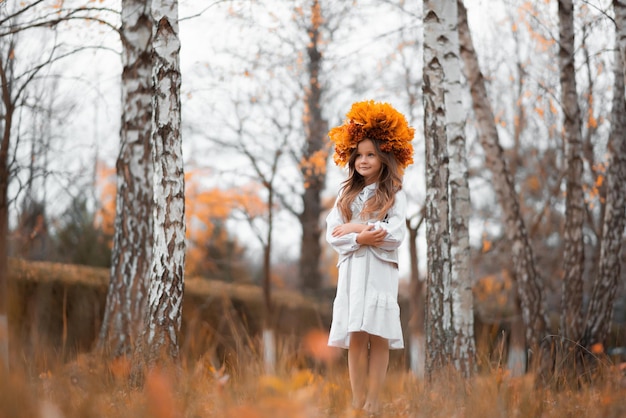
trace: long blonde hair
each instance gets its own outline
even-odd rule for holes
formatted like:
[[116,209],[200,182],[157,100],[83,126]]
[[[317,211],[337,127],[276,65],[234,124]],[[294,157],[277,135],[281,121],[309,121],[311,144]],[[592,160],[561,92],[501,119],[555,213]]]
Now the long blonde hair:
[[[395,156],[392,152],[386,152],[381,150],[379,140],[366,138],[365,140],[369,139],[374,145],[377,155],[381,162],[381,169],[379,173],[377,181],[378,185],[375,191],[373,198],[368,199],[360,215],[360,219],[367,220],[371,217],[378,220],[382,220],[393,205],[395,200],[395,195],[402,187],[402,174]],[[352,220],[352,216],[351,205],[357,196],[365,186],[365,179],[356,171],[355,164],[357,154],[356,149],[353,149],[348,162],[349,172],[348,178],[342,183],[341,191],[337,203],[338,208],[345,222]]]

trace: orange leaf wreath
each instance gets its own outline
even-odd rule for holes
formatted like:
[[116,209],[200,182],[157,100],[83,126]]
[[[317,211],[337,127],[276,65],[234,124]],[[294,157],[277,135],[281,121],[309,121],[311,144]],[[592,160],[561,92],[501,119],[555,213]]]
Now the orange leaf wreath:
[[414,135],[414,128],[409,126],[403,114],[399,112],[389,104],[371,100],[354,103],[346,115],[347,119],[343,124],[330,130],[328,135],[335,145],[334,161],[339,166],[343,167],[348,163],[350,155],[360,141],[364,139],[376,139],[382,142],[380,146],[382,151],[394,153],[399,165],[403,169],[413,162],[413,147],[412,142]]

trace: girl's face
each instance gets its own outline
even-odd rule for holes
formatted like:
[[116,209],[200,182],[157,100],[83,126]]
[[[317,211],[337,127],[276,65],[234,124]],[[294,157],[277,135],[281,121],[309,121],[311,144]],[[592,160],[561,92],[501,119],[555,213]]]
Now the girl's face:
[[369,185],[377,181],[381,170],[382,164],[375,147],[372,141],[368,139],[364,139],[357,144],[355,163],[355,169],[364,179],[365,185]]

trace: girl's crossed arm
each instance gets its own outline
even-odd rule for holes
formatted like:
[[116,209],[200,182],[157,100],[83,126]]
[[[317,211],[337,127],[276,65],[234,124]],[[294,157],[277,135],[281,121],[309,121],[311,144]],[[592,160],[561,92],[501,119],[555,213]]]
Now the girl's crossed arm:
[[378,246],[382,245],[387,234],[387,232],[383,229],[373,229],[376,227],[371,224],[348,223],[335,226],[332,231],[332,237],[340,237],[349,233],[356,233],[355,242],[360,245]]

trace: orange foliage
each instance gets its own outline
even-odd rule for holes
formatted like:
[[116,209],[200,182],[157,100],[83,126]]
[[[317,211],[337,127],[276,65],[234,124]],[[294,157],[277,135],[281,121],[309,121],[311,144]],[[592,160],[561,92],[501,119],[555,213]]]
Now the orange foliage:
[[318,361],[325,363],[331,363],[336,360],[341,356],[341,350],[335,347],[328,346],[328,332],[320,329],[313,329],[304,336],[302,343],[305,353]]
[[101,229],[107,236],[113,236],[114,232],[114,226],[116,210],[116,172],[115,167],[108,167],[104,161],[97,161],[97,173],[96,186],[99,192],[99,197],[100,201],[94,217],[94,221],[97,228]]
[[604,199],[601,194],[601,189],[604,183],[605,179],[605,175],[607,168],[607,162],[601,162],[593,165],[592,170],[597,174],[594,183],[591,185],[583,185],[583,189],[586,195],[585,198],[585,202],[589,204],[590,208],[594,208],[596,200],[604,204]]
[[539,192],[541,189],[541,183],[540,178],[536,175],[531,175],[526,179],[525,184],[528,190],[535,193]]
[[484,304],[483,306],[498,309],[504,308],[511,302],[510,291],[512,287],[512,280],[505,271],[503,274],[499,274],[487,275],[479,278],[476,284],[473,288],[474,298]]
[[589,127],[594,128],[594,129],[598,127],[598,122],[596,118],[594,116],[591,109],[590,109],[589,113],[588,122]]
[[[253,218],[265,215],[267,209],[266,204],[259,196],[255,187],[246,187],[224,190],[216,187],[208,189],[202,188],[195,179],[199,177],[197,171],[188,171],[185,175],[186,188],[185,192],[186,232],[188,243],[186,258],[186,269],[189,274],[197,274],[202,271],[214,270],[216,267],[207,256],[206,250],[209,243],[216,248],[229,242],[229,235],[227,229],[223,226],[235,211],[241,211],[246,213],[248,217]],[[221,224],[222,228],[216,229],[217,225]]]
[[602,343],[596,343],[591,346],[591,352],[594,354],[602,354],[604,351],[604,347]]
[[492,242],[489,240],[484,236],[483,235],[482,244],[482,252],[485,253],[491,250],[492,246]]
[[[303,157],[300,164],[302,172],[304,173],[305,178],[316,177],[325,174],[326,170],[327,164],[328,151],[325,149],[317,151],[307,158]],[[308,187],[308,182],[306,182],[305,187]]]
[[499,111],[494,117],[494,121],[497,125],[501,125],[502,127],[506,127],[506,123],[502,118],[502,117],[504,113],[503,111]]
[[[530,1],[525,1],[518,9],[519,21],[525,25],[531,38],[535,41],[539,50],[543,52],[547,51],[556,43],[555,39],[547,37],[536,31],[533,25],[537,20],[541,22],[543,17],[541,13],[535,8],[535,3]],[[527,19],[527,16],[532,16],[532,19]],[[545,27],[550,26],[546,24]]]
[[[215,241],[225,243],[229,238],[226,229],[220,230],[216,237],[215,227],[216,223],[225,223],[236,210],[245,211],[249,217],[253,218],[263,216],[267,210],[265,202],[258,196],[257,189],[253,187],[245,187],[237,189],[225,190],[215,188],[203,190],[194,179],[200,174],[196,171],[188,171],[185,175],[186,188],[185,194],[186,234],[189,244],[186,260],[188,272],[196,272],[201,263],[206,263],[206,256],[204,248],[207,242]],[[100,160],[97,164],[97,188],[100,202],[94,218],[97,228],[101,229],[107,236],[113,236],[116,211],[116,172],[115,167],[110,167]]]
[[553,114],[557,114],[558,110],[555,105],[553,100],[551,99],[549,99],[549,104],[551,113]]

